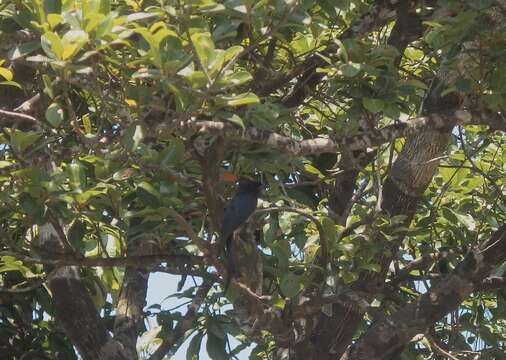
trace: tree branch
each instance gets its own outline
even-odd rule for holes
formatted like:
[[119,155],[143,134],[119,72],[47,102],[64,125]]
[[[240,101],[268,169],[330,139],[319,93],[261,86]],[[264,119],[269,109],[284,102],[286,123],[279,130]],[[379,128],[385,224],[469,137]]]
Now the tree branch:
[[485,278],[482,283],[478,288],[479,291],[491,291],[500,289],[504,289],[506,292],[506,277],[496,276],[491,276],[486,278]]
[[198,316],[198,310],[205,300],[208,293],[212,286],[213,282],[209,281],[204,281],[197,291],[196,294],[188,308],[186,313],[173,330],[169,332],[155,352],[151,356],[149,360],[162,360],[168,352],[172,349],[175,344],[183,340],[184,334],[193,327],[193,325]]
[[42,254],[42,256],[30,256],[8,251],[1,251],[0,256],[10,256],[29,264],[41,264],[55,266],[76,266],[93,267],[97,266],[106,267],[123,267],[127,266],[138,267],[144,267],[149,264],[154,264],[164,262],[174,265],[184,265],[188,264],[195,265],[203,265],[204,261],[203,257],[190,255],[180,255],[166,254],[146,255],[122,257],[98,258],[77,258],[63,254]]
[[[131,360],[120,343],[111,337],[107,329],[101,320],[94,304],[80,276],[78,267],[72,266],[62,266],[45,264],[44,269],[52,274],[48,279],[48,286],[50,290],[57,320],[64,329],[66,334],[78,350],[84,360]],[[58,252],[64,249],[57,231],[51,223],[47,223],[39,227],[39,240],[43,247]]]
[[489,241],[480,248],[472,250],[449,276],[416,300],[390,316],[373,324],[366,332],[343,356],[340,360],[365,360],[388,359],[409,344],[416,335],[425,333],[428,328],[447,314],[457,308],[471,293],[479,288],[483,280],[498,266],[506,260],[506,225],[502,225],[491,237]]
[[[198,121],[190,120],[179,125],[180,130],[195,133],[204,133],[216,135],[220,135],[233,141],[267,145],[284,152],[297,156],[325,153],[335,153],[345,149],[349,152],[378,146],[392,141],[398,138],[417,134],[427,130],[438,130],[447,129],[457,124],[474,124],[470,111],[459,110],[452,113],[435,113],[428,116],[417,117],[404,122],[400,122],[386,127],[359,135],[337,138],[333,140],[328,138],[321,138],[298,140],[272,132],[250,127],[243,129],[227,123],[216,121]],[[157,128],[158,133],[175,130],[172,126],[168,127],[164,124],[160,124]]]
[[29,115],[17,112],[0,109],[0,127],[5,127],[9,128],[13,127],[17,128],[21,130],[34,130],[40,128],[41,123],[34,117]]
[[[115,340],[121,343],[132,359],[138,359],[136,347],[138,335],[145,330],[143,310],[146,304],[146,299],[147,289],[150,272],[147,266],[141,267],[126,266],[120,292],[118,297],[113,331]],[[150,255],[153,250],[153,246],[145,235],[136,239],[128,239],[127,244],[127,251],[128,255],[137,255],[142,256],[146,254]]]

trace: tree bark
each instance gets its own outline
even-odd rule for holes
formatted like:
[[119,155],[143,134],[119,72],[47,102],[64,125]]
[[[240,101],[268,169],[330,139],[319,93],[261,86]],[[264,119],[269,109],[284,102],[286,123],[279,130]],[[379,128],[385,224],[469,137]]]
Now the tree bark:
[[[61,324],[66,334],[85,360],[131,360],[123,346],[112,338],[100,318],[96,308],[80,276],[78,266],[64,266],[55,268],[46,264],[45,268],[46,272],[51,274],[48,280],[48,285],[51,292],[57,321]],[[47,223],[39,228],[39,236],[41,244],[47,251],[62,252],[63,246],[60,232],[56,230],[53,224]]]
[[506,260],[506,225],[502,225],[482,247],[472,250],[449,276],[416,300],[398,311],[382,320],[375,322],[367,331],[364,336],[342,356],[340,360],[374,360],[389,359],[409,344],[416,335],[425,333],[427,329],[450,312],[457,309],[461,302],[467,298],[474,291],[480,287],[483,280],[498,266]]
[[[144,314],[143,309],[146,303],[146,299],[147,289],[150,272],[147,267],[141,268],[136,268],[127,266],[125,272],[117,305],[117,313],[114,324],[114,331],[115,339],[122,344],[128,352],[130,358],[134,359],[138,358],[136,346],[138,336],[142,333],[145,328],[144,323]],[[127,249],[128,255],[148,255],[152,253],[151,246],[147,243],[147,239],[142,236],[137,240],[129,241]]]

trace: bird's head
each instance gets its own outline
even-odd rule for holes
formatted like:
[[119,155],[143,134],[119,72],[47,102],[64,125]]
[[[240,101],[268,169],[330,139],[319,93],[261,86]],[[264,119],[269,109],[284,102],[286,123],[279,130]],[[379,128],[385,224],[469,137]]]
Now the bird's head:
[[258,194],[261,191],[262,187],[262,183],[259,182],[254,180],[244,178],[240,178],[239,183],[238,192],[254,193]]
[[238,192],[243,193],[254,193],[258,194],[262,189],[262,183],[248,176],[242,176],[238,177],[238,176],[232,173],[228,172],[224,172],[220,177],[223,182],[229,183],[233,183],[238,182]]

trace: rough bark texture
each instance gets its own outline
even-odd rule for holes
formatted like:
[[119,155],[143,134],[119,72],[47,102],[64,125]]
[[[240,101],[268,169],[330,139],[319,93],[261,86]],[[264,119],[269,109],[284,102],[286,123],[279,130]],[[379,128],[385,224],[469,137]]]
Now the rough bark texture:
[[[144,314],[143,310],[146,302],[146,298],[147,288],[150,271],[147,267],[139,268],[127,267],[124,276],[122,286],[117,305],[117,313],[114,325],[114,331],[115,339],[123,345],[128,352],[130,359],[137,359],[137,354],[136,345],[138,336],[142,333],[145,328],[144,323]],[[148,240],[141,236],[140,239],[129,242],[127,250],[129,255],[146,255],[152,252],[150,244],[147,244]]]
[[[123,346],[112,338],[100,318],[93,302],[79,274],[79,268],[75,266],[64,266],[57,268],[46,266],[46,271],[52,274],[48,280],[48,284],[51,291],[57,321],[61,324],[71,341],[85,360],[124,360],[131,359],[127,354]],[[40,243],[45,248],[57,252],[63,251],[61,235],[52,224],[46,224],[40,227]]]
[[426,293],[420,296],[417,300],[391,315],[386,319],[375,322],[366,333],[341,359],[346,360],[374,360],[389,359],[400,350],[404,348],[416,335],[425,333],[430,326],[450,312],[456,309],[462,301],[468,297],[496,267],[506,260],[506,225],[495,232],[489,241],[480,248],[475,249],[469,253],[450,275]]

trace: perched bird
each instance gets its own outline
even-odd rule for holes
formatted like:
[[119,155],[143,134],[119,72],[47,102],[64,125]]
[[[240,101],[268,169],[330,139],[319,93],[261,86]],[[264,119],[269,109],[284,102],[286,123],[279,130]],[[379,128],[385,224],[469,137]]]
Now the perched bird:
[[236,230],[247,221],[254,211],[257,205],[258,197],[261,187],[261,183],[255,181],[244,179],[246,180],[240,180],[237,192],[229,203],[224,212],[223,222],[220,233],[221,241],[225,243],[225,249],[228,259],[228,277],[226,282],[225,291],[227,290],[230,283],[231,278],[235,275],[236,271],[232,253],[233,239],[233,235]]

